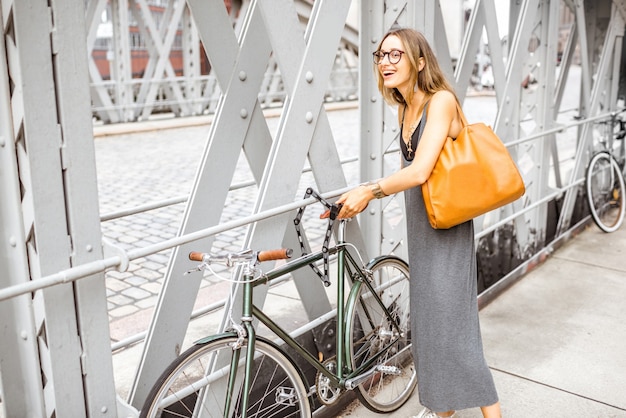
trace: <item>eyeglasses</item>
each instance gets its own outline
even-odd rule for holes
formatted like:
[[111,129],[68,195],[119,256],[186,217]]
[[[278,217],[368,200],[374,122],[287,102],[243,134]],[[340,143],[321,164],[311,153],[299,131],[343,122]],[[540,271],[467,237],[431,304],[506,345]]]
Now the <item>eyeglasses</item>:
[[388,56],[389,63],[393,64],[397,64],[401,60],[402,56],[405,52],[397,49],[393,49],[387,52],[380,50],[373,52],[373,57],[374,63],[378,65],[384,60],[385,56]]

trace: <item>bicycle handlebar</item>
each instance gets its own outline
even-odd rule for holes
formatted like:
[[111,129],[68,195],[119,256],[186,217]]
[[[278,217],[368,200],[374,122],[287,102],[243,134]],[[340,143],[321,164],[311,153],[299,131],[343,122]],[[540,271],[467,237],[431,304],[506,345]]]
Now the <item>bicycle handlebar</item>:
[[189,253],[189,259],[193,261],[204,262],[210,263],[211,262],[222,262],[227,265],[230,265],[237,262],[254,260],[260,262],[285,259],[290,259],[294,250],[287,248],[259,251],[255,253],[249,251],[238,254],[231,254],[224,256],[194,251]]
[[203,261],[203,259],[206,253],[198,252],[190,252],[188,257],[189,257],[190,260],[195,261],[199,261],[199,262]]
[[[257,263],[267,261],[292,258],[292,249],[281,249],[254,252],[250,249],[242,251],[238,253],[231,253],[223,255],[215,255],[210,253],[194,252],[189,252],[189,259],[206,264],[217,263],[230,267],[236,264],[246,262],[251,266]],[[323,219],[328,218],[328,224],[322,247],[324,271],[323,272],[312,262],[310,266],[320,278],[326,287],[330,285],[328,270],[329,270],[329,250],[331,234],[334,221],[338,219],[338,215],[342,206],[341,204],[332,204],[326,201],[321,195],[311,188],[307,188],[305,198],[314,197],[328,209],[319,217]],[[295,227],[303,256],[307,254],[301,223],[305,206],[300,207],[294,220]]]
[[291,258],[293,250],[289,248],[282,248],[280,249],[261,251],[257,253],[257,260],[260,262],[276,260],[287,259]]

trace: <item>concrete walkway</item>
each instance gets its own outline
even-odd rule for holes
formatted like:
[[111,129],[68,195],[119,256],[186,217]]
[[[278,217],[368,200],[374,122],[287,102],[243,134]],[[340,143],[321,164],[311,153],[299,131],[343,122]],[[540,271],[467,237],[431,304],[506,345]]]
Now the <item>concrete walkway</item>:
[[[486,357],[494,376],[505,418],[626,417],[626,226],[612,234],[604,234],[593,224],[554,253],[549,259],[525,276],[481,311],[481,324]],[[422,409],[416,393],[402,409],[386,416],[392,418],[406,418],[417,414]],[[382,416],[371,412],[361,405],[355,403],[340,416],[365,418]],[[457,412],[456,418],[481,417],[480,409],[476,408]]]

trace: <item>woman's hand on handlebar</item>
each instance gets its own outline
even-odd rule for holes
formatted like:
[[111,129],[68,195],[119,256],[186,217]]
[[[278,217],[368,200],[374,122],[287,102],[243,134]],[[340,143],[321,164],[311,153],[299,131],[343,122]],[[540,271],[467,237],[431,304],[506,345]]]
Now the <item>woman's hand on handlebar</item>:
[[[338,216],[339,219],[344,219],[351,218],[362,212],[367,207],[369,203],[374,197],[370,189],[364,186],[359,186],[343,194],[334,204],[341,204],[342,206]],[[329,217],[329,210],[319,216],[323,219]]]

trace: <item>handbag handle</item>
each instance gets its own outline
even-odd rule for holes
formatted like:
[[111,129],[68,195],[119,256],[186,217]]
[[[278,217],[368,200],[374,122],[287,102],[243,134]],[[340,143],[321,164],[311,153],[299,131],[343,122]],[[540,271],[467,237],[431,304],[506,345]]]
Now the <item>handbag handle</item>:
[[458,100],[455,99],[456,105],[457,110],[459,115],[461,119],[462,124],[462,128],[464,128],[468,126],[469,124],[466,118]]

